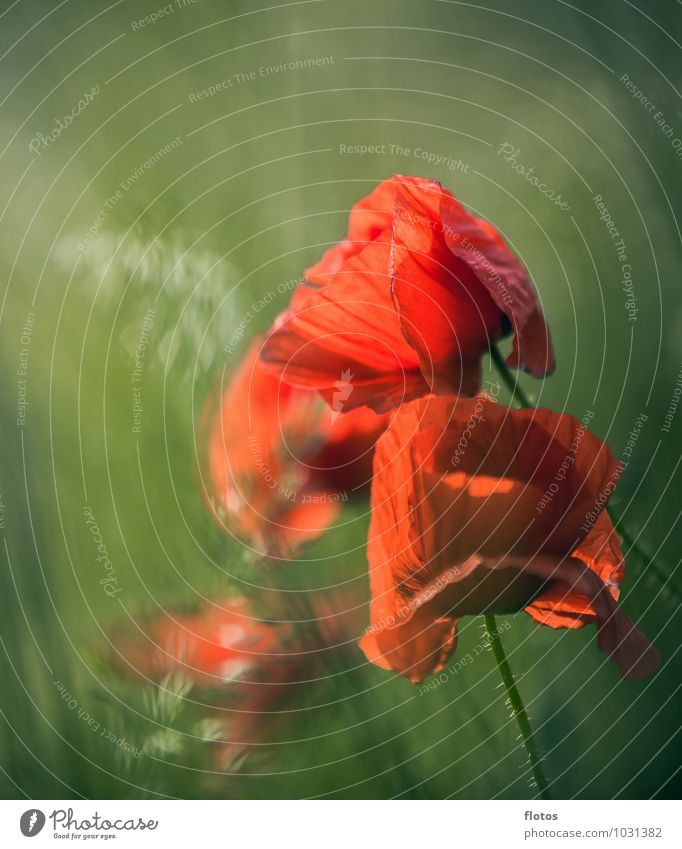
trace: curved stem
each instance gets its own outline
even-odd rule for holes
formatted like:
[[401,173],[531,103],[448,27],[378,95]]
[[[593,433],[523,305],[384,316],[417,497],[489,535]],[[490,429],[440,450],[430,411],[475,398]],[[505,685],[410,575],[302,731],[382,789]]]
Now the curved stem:
[[486,614],[484,620],[493,653],[504,684],[513,713],[520,729],[522,741],[527,753],[531,772],[539,794],[542,799],[552,799],[532,730],[526,711],[503,648],[494,615]]
[[514,400],[522,407],[532,408],[534,406],[530,401],[518,381],[511,373],[505,363],[495,343],[490,346],[490,353],[492,361],[497,369],[503,382],[510,392]]

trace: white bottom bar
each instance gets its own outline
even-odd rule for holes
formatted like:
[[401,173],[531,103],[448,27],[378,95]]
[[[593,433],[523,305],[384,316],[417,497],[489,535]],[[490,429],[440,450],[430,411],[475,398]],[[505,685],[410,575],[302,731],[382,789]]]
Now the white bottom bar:
[[264,847],[280,849],[326,849],[420,847],[427,842],[441,847],[473,846],[506,849],[517,847],[630,847],[682,847],[679,803],[671,801],[570,801],[542,802],[514,801],[302,801],[0,801],[0,845],[4,847],[27,847],[26,838],[34,838],[36,848],[49,842],[52,846],[105,844],[169,847],[181,846],[202,849],[213,847]]

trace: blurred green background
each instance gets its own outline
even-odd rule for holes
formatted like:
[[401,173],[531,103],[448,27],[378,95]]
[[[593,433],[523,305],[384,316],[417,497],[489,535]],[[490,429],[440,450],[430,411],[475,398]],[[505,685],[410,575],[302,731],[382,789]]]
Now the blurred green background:
[[[658,565],[630,552],[623,604],[663,653],[663,666],[652,681],[625,683],[597,650],[593,628],[557,634],[518,614],[502,634],[557,797],[671,797],[680,791],[680,463],[681,411],[664,428],[682,368],[679,228],[682,121],[679,3],[450,2],[397,0],[312,0],[263,6],[241,2],[177,1],[155,22],[137,23],[163,3],[4,2],[0,13],[2,156],[0,255],[3,283],[0,342],[0,525],[0,793],[6,797],[297,797],[531,798],[526,762],[488,651],[427,693],[366,663],[353,641],[365,624],[367,504],[352,505],[338,526],[289,565],[255,570],[241,548],[218,532],[202,502],[196,472],[196,423],[205,398],[224,367],[233,368],[251,333],[265,328],[287,301],[280,295],[255,316],[238,351],[227,357],[225,347],[251,303],[295,277],[344,232],[349,206],[394,171],[439,179],[469,207],[494,222],[525,261],[537,286],[554,338],[559,368],[550,381],[521,381],[538,403],[581,416],[594,409],[593,429],[621,456],[638,416],[647,416],[615,502],[629,532]],[[192,699],[172,702],[112,671],[112,641],[137,618],[239,590],[258,597],[262,587],[305,591],[309,601],[328,599],[341,610],[347,641],[323,677],[302,688],[295,708],[269,733],[270,716],[262,719],[271,746],[230,775],[214,774],[206,745],[197,740],[203,708]],[[133,432],[132,373],[144,316],[152,308],[155,322],[143,362],[141,432]],[[108,597],[82,511],[91,507],[114,565],[120,593]],[[623,263],[594,201],[600,194],[621,236],[632,277],[632,295],[623,290]],[[566,202],[563,210],[499,155],[504,144]],[[138,759],[90,730],[84,712],[143,752]],[[458,653],[465,655],[481,644],[481,621],[464,621]],[[56,122],[96,89],[91,101],[55,135]],[[344,146],[375,145],[380,151],[359,155]],[[78,702],[70,709],[57,682]]]

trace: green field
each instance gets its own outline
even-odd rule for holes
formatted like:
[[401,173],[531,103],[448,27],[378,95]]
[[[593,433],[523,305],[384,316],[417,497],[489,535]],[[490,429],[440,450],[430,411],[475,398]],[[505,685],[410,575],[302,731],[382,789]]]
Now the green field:
[[[682,366],[679,221],[682,142],[680,6],[670,2],[470,3],[405,0],[306,0],[258,8],[242,0],[178,2],[154,22],[157,3],[15,3],[5,2],[0,19],[1,222],[0,381],[0,792],[4,798],[302,798],[532,798],[526,759],[490,650],[476,653],[484,630],[480,617],[463,621],[457,657],[476,655],[428,692],[368,664],[355,642],[367,623],[366,500],[350,504],[334,527],[291,562],[264,565],[220,531],[203,503],[198,467],[203,447],[198,418],[217,380],[235,367],[252,334],[264,330],[286,304],[291,282],[344,232],[350,205],[393,172],[437,178],[474,212],[494,222],[529,268],[552,332],[559,367],[547,382],[520,377],[535,403],[580,416],[594,410],[591,428],[628,462],[613,504],[642,553],[629,552],[622,604],[662,652],[662,666],[651,681],[625,682],[597,649],[593,628],[561,633],[537,626],[524,614],[507,617],[502,635],[556,798],[673,798],[680,792],[680,522],[682,412],[676,410]],[[281,706],[257,719],[259,745],[225,772],[215,762],[214,694],[168,679],[159,687],[124,673],[118,653],[142,620],[238,592],[249,596],[265,619],[298,621],[319,604],[337,612],[338,645]],[[85,514],[89,507],[113,566],[103,571]],[[225,349],[247,314],[245,333],[231,355]],[[146,315],[152,317],[144,357],[137,355]],[[550,191],[544,195],[527,175],[531,167]],[[623,454],[639,418],[643,423],[633,449]]]

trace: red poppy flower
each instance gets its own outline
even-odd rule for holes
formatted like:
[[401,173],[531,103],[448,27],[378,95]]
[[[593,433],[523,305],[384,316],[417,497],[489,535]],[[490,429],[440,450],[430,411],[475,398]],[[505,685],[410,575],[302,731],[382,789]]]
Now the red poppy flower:
[[148,641],[145,645],[137,638],[133,641],[122,639],[124,646],[123,654],[134,669],[146,677],[157,680],[168,672],[181,670],[188,680],[195,684],[218,687],[226,683],[245,682],[262,677],[262,672],[268,665],[279,666],[283,651],[284,631],[255,618],[246,598],[237,596],[218,600],[190,615],[166,614],[140,626]]
[[623,577],[623,559],[619,541],[607,514],[599,509],[609,498],[621,469],[608,448],[573,417],[544,410],[517,410],[505,408],[484,397],[461,399],[431,396],[403,406],[377,444],[368,553],[372,594],[371,627],[360,643],[369,660],[386,669],[392,669],[416,682],[441,669],[456,645],[456,626],[460,616],[525,610],[536,621],[554,628],[574,628],[596,622],[598,643],[628,679],[651,675],[658,663],[658,653],[616,602]]
[[259,358],[260,341],[256,339],[221,399],[219,411],[208,413],[208,485],[211,508],[222,525],[266,554],[284,556],[293,552],[301,543],[315,538],[333,522],[342,504],[369,483],[371,477],[373,445],[385,426],[385,418],[365,409],[346,414],[330,410],[314,391],[293,388],[265,370]]
[[[115,667],[127,677],[137,676],[164,689],[180,683],[190,702],[210,724],[216,766],[220,769],[231,768],[247,754],[259,752],[276,737],[279,726],[285,724],[293,706],[300,705],[300,688],[307,684],[323,681],[329,674],[329,652],[343,651],[349,632],[357,633],[352,606],[341,597],[315,599],[311,604],[312,619],[295,629],[288,621],[268,622],[257,618],[249,601],[238,595],[203,604],[191,615],[168,612],[149,620],[138,622],[136,631],[119,630],[114,639],[117,650]],[[274,609],[285,615],[276,595],[272,599]]]
[[395,175],[352,208],[347,238],[329,250],[305,275],[310,284],[295,290],[289,309],[279,317],[262,350],[262,359],[288,383],[318,390],[332,406],[341,375],[353,374],[353,392],[343,400],[343,411],[366,405],[378,411],[388,411],[402,402],[431,392],[472,395],[481,388],[481,358],[493,342],[511,331],[515,336],[508,364],[541,378],[553,370],[554,362],[549,334],[533,286],[523,266],[493,226],[470,213],[436,181]]
[[233,596],[204,606],[191,615],[167,614],[139,624],[140,634],[120,633],[115,640],[125,664],[116,664],[127,674],[134,673],[165,687],[170,675],[201,691],[195,704],[210,711],[207,715],[217,730],[212,732],[220,742],[216,749],[216,762],[219,768],[227,767],[252,744],[263,742],[274,721],[285,698],[292,693],[300,677],[301,655],[291,629],[287,624],[270,624],[255,618],[247,599]]

